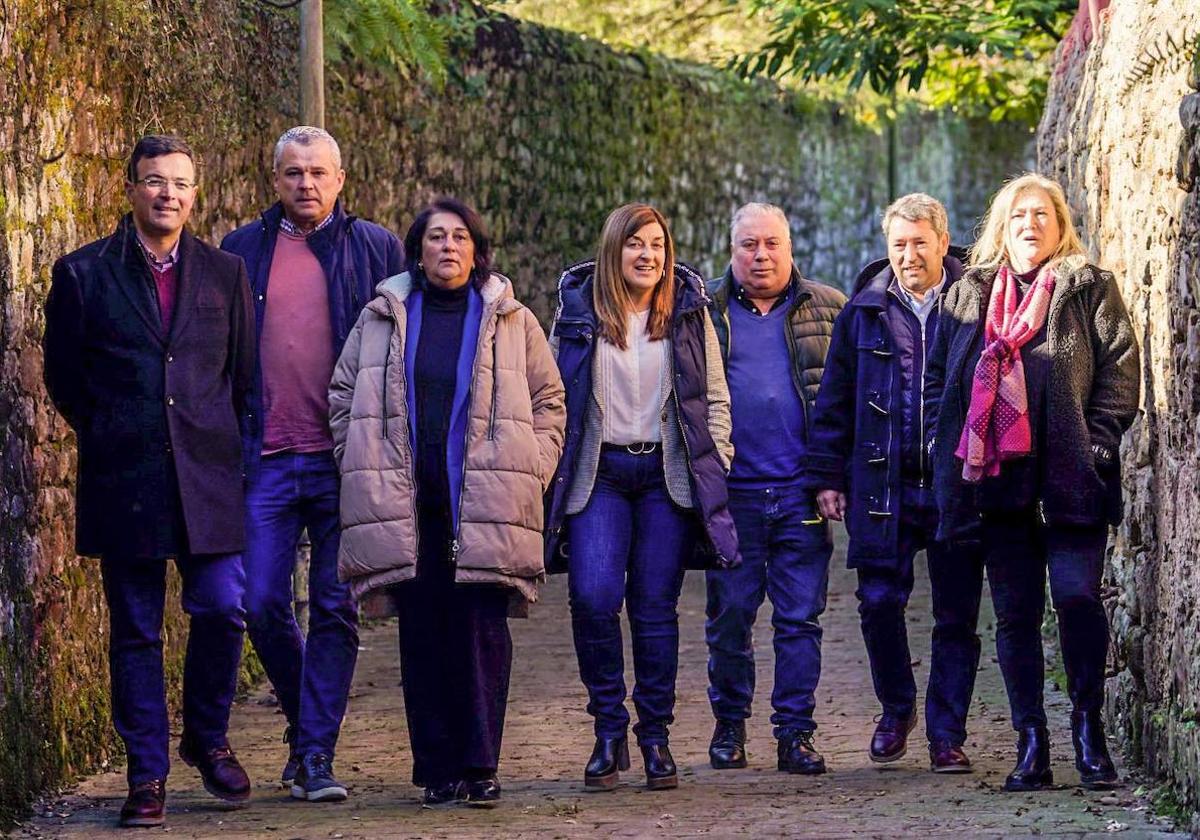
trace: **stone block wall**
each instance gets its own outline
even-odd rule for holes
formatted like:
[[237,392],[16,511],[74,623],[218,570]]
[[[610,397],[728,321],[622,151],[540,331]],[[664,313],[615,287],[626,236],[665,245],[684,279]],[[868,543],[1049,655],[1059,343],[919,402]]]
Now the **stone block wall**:
[[1106,596],[1114,631],[1109,687],[1109,720],[1129,754],[1153,773],[1170,779],[1180,800],[1194,811],[1200,804],[1200,622],[1196,606],[1200,588],[1200,247],[1200,83],[1200,8],[1190,0],[1115,0],[1092,46],[1061,48],[1047,109],[1038,132],[1038,168],[1063,182],[1093,258],[1119,277],[1143,352],[1143,412],[1122,446],[1127,511],[1113,549],[1106,580]]
[[[0,5],[0,477],[0,820],[37,792],[118,756],[107,712],[106,619],[95,562],[78,559],[72,551],[74,440],[48,402],[41,384],[41,309],[55,258],[111,230],[124,207],[121,169],[134,138],[150,130],[187,136],[202,156],[201,190],[192,229],[213,239],[250,220],[271,200],[270,156],[273,139],[296,120],[296,29],[293,17],[242,0],[8,0]],[[457,46],[451,83],[439,92],[355,66],[332,67],[327,83],[328,126],[342,142],[350,209],[402,232],[421,203],[439,192],[453,193],[476,204],[491,224],[500,268],[543,320],[552,312],[554,286],[563,265],[590,254],[607,211],[628,200],[652,200],[672,219],[680,256],[711,274],[725,265],[728,214],[745,199],[775,200],[791,213],[797,261],[808,275],[842,285],[881,250],[877,214],[887,200],[886,141],[832,109],[768,86],[738,83],[712,70],[675,64],[647,55],[618,53],[576,36],[500,19]],[[972,125],[945,115],[910,115],[901,124],[901,187],[942,195],[950,208],[957,241],[964,241],[995,184],[1028,165],[1029,130],[1019,126]],[[184,619],[171,610],[164,633],[173,695],[177,690]]]

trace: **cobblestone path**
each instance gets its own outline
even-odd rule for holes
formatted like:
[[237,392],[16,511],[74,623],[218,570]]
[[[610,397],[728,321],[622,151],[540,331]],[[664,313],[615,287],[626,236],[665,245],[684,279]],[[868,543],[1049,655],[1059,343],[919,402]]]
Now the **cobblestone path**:
[[[1075,788],[1065,697],[1048,687],[1057,789],[1035,794],[1006,794],[998,790],[1012,761],[1014,739],[992,645],[990,608],[982,620],[986,636],[967,749],[976,769],[970,776],[936,776],[928,771],[920,723],[908,756],[883,771],[871,765],[865,752],[876,708],[855,611],[854,580],[837,553],[825,625],[824,668],[819,689],[817,744],[831,769],[824,777],[797,777],[777,773],[768,717],[772,670],[768,607],[760,614],[758,697],[749,729],[749,769],[717,772],[708,767],[706,750],[712,722],[706,697],[702,575],[689,572],[681,607],[681,661],[677,713],[671,745],[682,775],[677,791],[650,792],[641,787],[640,755],[616,792],[586,795],[581,788],[582,769],[592,742],[573,651],[563,578],[552,579],[529,621],[513,621],[516,653],[501,775],[505,800],[496,810],[421,810],[412,786],[393,623],[366,629],[336,765],[339,777],[351,787],[351,799],[341,804],[296,803],[274,782],[285,758],[281,722],[263,689],[235,706],[230,740],[256,783],[250,806],[232,811],[205,794],[195,773],[177,761],[169,785],[167,830],[172,837],[361,838],[392,837],[755,837],[1054,836],[1185,837],[1155,820],[1134,794],[1134,779],[1112,794],[1087,793]],[[89,778],[61,798],[46,801],[15,836],[76,838],[127,835],[113,827],[124,793],[123,772],[116,770]],[[929,636],[928,588],[922,564],[909,614],[919,685],[927,675]]]

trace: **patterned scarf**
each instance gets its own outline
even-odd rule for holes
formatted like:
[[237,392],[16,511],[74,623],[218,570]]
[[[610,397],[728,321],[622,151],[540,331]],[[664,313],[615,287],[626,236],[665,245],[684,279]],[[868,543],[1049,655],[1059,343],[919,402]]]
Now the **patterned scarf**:
[[1055,272],[1048,267],[1041,268],[1029,290],[1018,306],[1019,286],[1009,267],[1005,265],[1000,268],[992,286],[985,324],[984,349],[975,370],[967,419],[956,453],[964,462],[963,479],[972,482],[998,475],[1002,461],[1030,454],[1032,446],[1031,426],[1028,411],[1026,383],[1020,348],[1040,331],[1046,320],[1056,280]]

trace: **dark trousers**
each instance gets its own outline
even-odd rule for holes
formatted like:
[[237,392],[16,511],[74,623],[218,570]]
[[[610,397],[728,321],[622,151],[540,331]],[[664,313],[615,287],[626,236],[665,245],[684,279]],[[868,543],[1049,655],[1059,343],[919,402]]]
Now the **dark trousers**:
[[[320,753],[333,756],[351,685],[358,650],[357,609],[347,585],[337,581],[337,559],[339,540],[339,475],[331,452],[315,453],[282,453],[264,457],[247,493],[246,605],[249,635],[279,698],[280,704],[294,730],[293,748],[301,754]],[[292,581],[299,538],[306,528],[312,545],[309,568],[309,624],[307,642],[301,633],[294,614]]]
[[709,651],[709,699],[716,718],[742,721],[750,716],[755,680],[753,627],[759,607],[768,596],[773,606],[775,673],[771,720],[778,738],[795,731],[814,731],[815,693],[820,676],[822,630],[818,619],[825,609],[832,544],[828,525],[818,516],[812,494],[792,485],[752,490],[730,489],[730,507],[737,529],[743,564],[735,569],[709,571],[706,578],[707,590],[706,639]]
[[[166,593],[166,560],[105,556],[101,561],[103,586],[110,615],[109,656],[113,723],[125,745],[128,758],[127,774],[130,785],[167,777],[169,769],[169,730],[164,681],[163,650],[161,633]],[[190,621],[184,669],[183,704],[183,733],[189,743],[202,752],[225,744],[230,707],[236,688],[244,630],[243,594],[246,583],[240,554],[201,555],[181,554],[176,561],[182,580],[182,606]]]
[[695,536],[693,515],[675,505],[667,494],[660,452],[634,455],[619,449],[603,449],[592,493],[584,510],[570,518],[569,591],[574,639],[581,676],[589,694],[588,711],[594,718],[597,738],[623,737],[630,719],[624,704],[626,693],[620,613],[623,600],[628,602],[635,680],[633,700],[639,721],[633,728],[639,745],[666,744],[673,715],[678,658],[678,603],[684,572],[684,550]]
[[976,548],[985,561],[997,621],[996,648],[1009,699],[1014,729],[1047,725],[1043,702],[1044,664],[1041,632],[1048,576],[1051,602],[1057,614],[1062,658],[1068,682],[1068,694],[1076,711],[1098,712],[1103,708],[1105,669],[1110,630],[1100,595],[1107,540],[1107,526],[1042,526],[1032,511],[1024,514],[984,517],[982,541]]
[[413,784],[432,787],[463,780],[478,780],[493,776],[498,768],[512,661],[512,645],[507,620],[509,589],[499,585],[454,583],[454,567],[442,556],[432,557],[422,553],[417,577],[392,588],[399,612],[400,657],[405,708],[413,757]]
[[903,506],[898,529],[898,552],[892,563],[864,565],[857,568],[860,622],[870,664],[875,692],[886,714],[906,720],[915,710],[916,692],[904,613],[914,584],[914,559],[917,552],[925,549],[930,579],[934,620],[930,669],[925,706],[927,734],[930,742],[948,742],[961,747],[966,737],[966,722],[981,651],[977,625],[982,588],[983,560],[969,552],[956,552],[950,545],[934,540],[938,519],[934,508]]

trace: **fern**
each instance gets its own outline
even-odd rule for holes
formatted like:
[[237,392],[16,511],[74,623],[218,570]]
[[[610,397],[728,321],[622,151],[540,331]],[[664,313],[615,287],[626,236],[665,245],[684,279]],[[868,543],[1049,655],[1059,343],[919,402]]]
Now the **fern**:
[[448,73],[450,22],[446,17],[434,14],[428,5],[418,0],[329,0],[324,7],[324,32],[326,56],[331,65],[356,60],[406,79],[421,75],[439,90],[444,86]]

